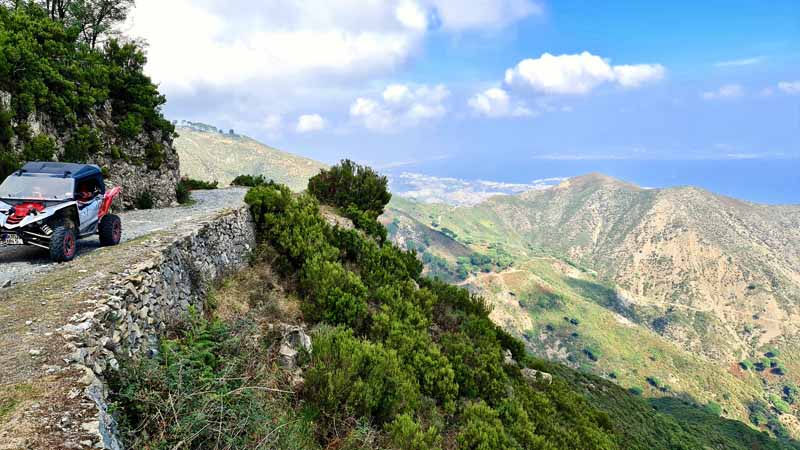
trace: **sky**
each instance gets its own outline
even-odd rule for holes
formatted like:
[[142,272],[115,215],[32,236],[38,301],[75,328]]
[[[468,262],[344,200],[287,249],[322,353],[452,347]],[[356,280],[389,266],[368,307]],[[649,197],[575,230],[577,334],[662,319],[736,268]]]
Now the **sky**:
[[[736,167],[763,167],[762,161],[786,161],[775,189],[793,190],[800,170],[800,2],[789,0],[696,2],[481,0],[138,0],[124,32],[148,42],[148,72],[168,98],[165,113],[170,118],[205,122],[257,138],[273,146],[331,163],[347,156],[387,171],[530,184],[540,178],[557,178],[596,166],[617,171],[647,163],[646,173],[657,172],[658,161],[698,161],[698,168],[710,161],[732,162]],[[800,203],[800,194],[771,197],[766,193],[748,196],[758,201]],[[553,173],[542,173],[542,167],[553,167]]]

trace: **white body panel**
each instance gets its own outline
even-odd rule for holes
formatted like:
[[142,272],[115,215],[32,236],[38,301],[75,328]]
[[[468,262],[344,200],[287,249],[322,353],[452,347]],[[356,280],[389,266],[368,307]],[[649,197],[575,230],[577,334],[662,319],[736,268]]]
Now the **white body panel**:
[[81,235],[95,232],[97,225],[99,212],[103,202],[103,196],[99,195],[90,201],[85,203],[81,202],[78,203],[79,217],[79,229]]
[[[77,202],[73,201],[68,201],[70,202],[61,203],[48,207],[41,213],[37,214],[31,214],[24,219],[19,224],[13,225],[7,224],[8,214],[0,214],[0,227],[4,228],[8,230],[12,230],[24,227],[32,223],[37,222],[50,217],[60,210],[77,205]],[[0,210],[6,210],[7,209],[4,205]]]

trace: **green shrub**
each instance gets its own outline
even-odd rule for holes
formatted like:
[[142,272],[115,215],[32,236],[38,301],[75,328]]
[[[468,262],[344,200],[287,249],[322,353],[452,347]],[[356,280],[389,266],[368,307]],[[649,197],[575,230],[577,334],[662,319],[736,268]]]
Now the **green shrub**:
[[769,399],[773,406],[780,412],[784,414],[791,412],[791,406],[786,402],[779,396],[774,394],[769,394]]
[[722,414],[722,407],[717,402],[711,401],[705,406],[706,411],[718,416]]
[[387,230],[382,224],[378,222],[378,214],[373,211],[363,211],[359,209],[354,205],[351,205],[345,209],[344,214],[345,216],[353,221],[355,227],[365,232],[369,236],[373,236],[381,245],[387,240]]
[[154,200],[151,193],[148,191],[144,191],[136,198],[135,203],[135,208],[137,209],[146,210],[154,208]]
[[388,190],[388,179],[378,174],[371,168],[359,165],[350,160],[344,160],[327,170],[321,170],[319,174],[309,179],[308,191],[323,203],[332,205],[342,208],[348,208],[352,205],[362,212],[371,212],[377,217],[382,214],[385,206],[391,200],[391,195]]
[[179,204],[187,204],[191,202],[191,198],[190,191],[186,184],[179,182],[176,186],[176,198]]
[[182,177],[179,183],[185,187],[188,191],[195,190],[213,190],[218,189],[219,181],[209,182],[190,178],[186,177]]
[[49,161],[54,157],[56,146],[54,140],[48,136],[44,135],[38,135],[29,142],[25,143],[23,148],[22,157],[23,161]]
[[260,186],[269,184],[273,184],[272,180],[268,180],[262,175],[239,175],[231,182],[231,186],[252,187]]
[[628,389],[628,391],[632,394],[637,396],[641,396],[643,393],[643,388],[638,386],[635,386]]
[[367,290],[357,275],[345,269],[339,262],[327,261],[317,257],[313,257],[304,264],[301,274],[301,284],[306,296],[310,300],[302,304],[304,314],[312,321],[322,321],[332,324],[347,325],[355,329],[361,329],[366,318],[367,308]]
[[[141,129],[151,134],[150,138],[157,141],[170,139],[175,130],[172,124],[163,118],[161,107],[166,101],[143,71],[146,59],[141,48],[132,40],[121,43],[112,37],[102,46],[92,48],[81,41],[79,28],[50,19],[48,13],[35,2],[16,2],[14,6],[0,6],[0,74],[4,90],[11,94],[11,109],[0,111],[0,147],[4,151],[14,134],[22,144],[30,142],[32,137],[26,121],[31,113],[45,113],[58,130],[70,136],[65,145],[65,161],[83,162],[103,148],[96,135],[89,134],[92,115],[104,110],[107,103],[111,103],[112,125],[116,125],[119,135],[132,135]],[[10,127],[14,118],[19,123],[15,130]]]
[[442,439],[436,427],[432,426],[425,429],[416,422],[410,414],[400,414],[390,423],[386,425],[386,430],[394,447],[400,450],[441,450]]
[[4,147],[8,145],[14,136],[14,130],[12,125],[12,121],[14,117],[13,112],[4,109],[0,109],[0,147]]
[[161,341],[159,351],[154,357],[122,361],[121,369],[110,374],[111,395],[110,399],[126,448],[186,448],[190,449],[255,448],[269,441],[271,448],[311,449],[318,448],[313,437],[313,425],[308,418],[293,409],[293,398],[283,395],[264,396],[260,387],[271,381],[251,372],[255,354],[259,349],[240,337],[257,331],[249,328],[233,329],[217,321],[199,320],[195,314],[181,338]]
[[795,404],[797,400],[798,396],[798,390],[797,386],[793,383],[787,383],[783,388],[783,394],[786,402],[790,404]]
[[139,136],[144,131],[144,119],[139,113],[131,112],[126,115],[119,124],[117,128],[118,133],[123,139],[132,140]]
[[165,156],[163,146],[160,142],[151,142],[146,148],[145,155],[147,167],[152,170],[158,170],[163,163]]
[[399,414],[413,411],[420,401],[417,384],[404,370],[396,352],[386,349],[383,345],[356,338],[349,329],[324,327],[314,333],[311,366],[307,373],[305,391],[305,397],[318,407],[326,430],[330,432],[339,424],[345,423],[348,418],[364,417],[379,423],[389,422]]
[[64,153],[61,159],[68,162],[86,163],[89,158],[103,150],[103,145],[96,131],[87,126],[80,126],[72,135],[64,145]]
[[512,442],[506,434],[503,424],[499,418],[499,414],[485,403],[481,401],[468,405],[464,412],[462,420],[463,424],[458,432],[457,441],[460,449],[469,450],[482,450],[505,449],[512,448]]

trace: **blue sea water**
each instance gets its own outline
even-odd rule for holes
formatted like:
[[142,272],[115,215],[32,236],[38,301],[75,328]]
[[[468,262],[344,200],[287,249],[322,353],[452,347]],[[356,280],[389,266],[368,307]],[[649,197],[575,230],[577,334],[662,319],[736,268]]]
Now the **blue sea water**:
[[791,204],[800,205],[800,159],[769,160],[765,159],[720,160],[545,160],[533,159],[510,161],[454,161],[449,159],[412,165],[391,169],[390,174],[410,172],[439,177],[450,177],[468,180],[486,180],[513,183],[530,183],[536,180],[554,177],[571,177],[593,172],[600,172],[644,187],[659,188],[690,185],[700,187],[715,193],[753,202],[767,204]]

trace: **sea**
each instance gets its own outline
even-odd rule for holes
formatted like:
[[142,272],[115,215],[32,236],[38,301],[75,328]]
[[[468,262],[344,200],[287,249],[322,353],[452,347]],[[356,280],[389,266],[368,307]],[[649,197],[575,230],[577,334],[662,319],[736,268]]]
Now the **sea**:
[[756,203],[776,205],[800,205],[800,158],[790,159],[665,160],[573,160],[523,159],[516,161],[456,161],[448,159],[409,164],[382,170],[391,176],[394,191],[401,193],[412,188],[403,181],[402,175],[412,174],[425,176],[432,180],[439,178],[451,181],[455,179],[466,183],[484,181],[505,183],[538,185],[544,180],[551,183],[558,179],[598,172],[647,188],[661,188],[681,186],[695,186],[720,194]]

